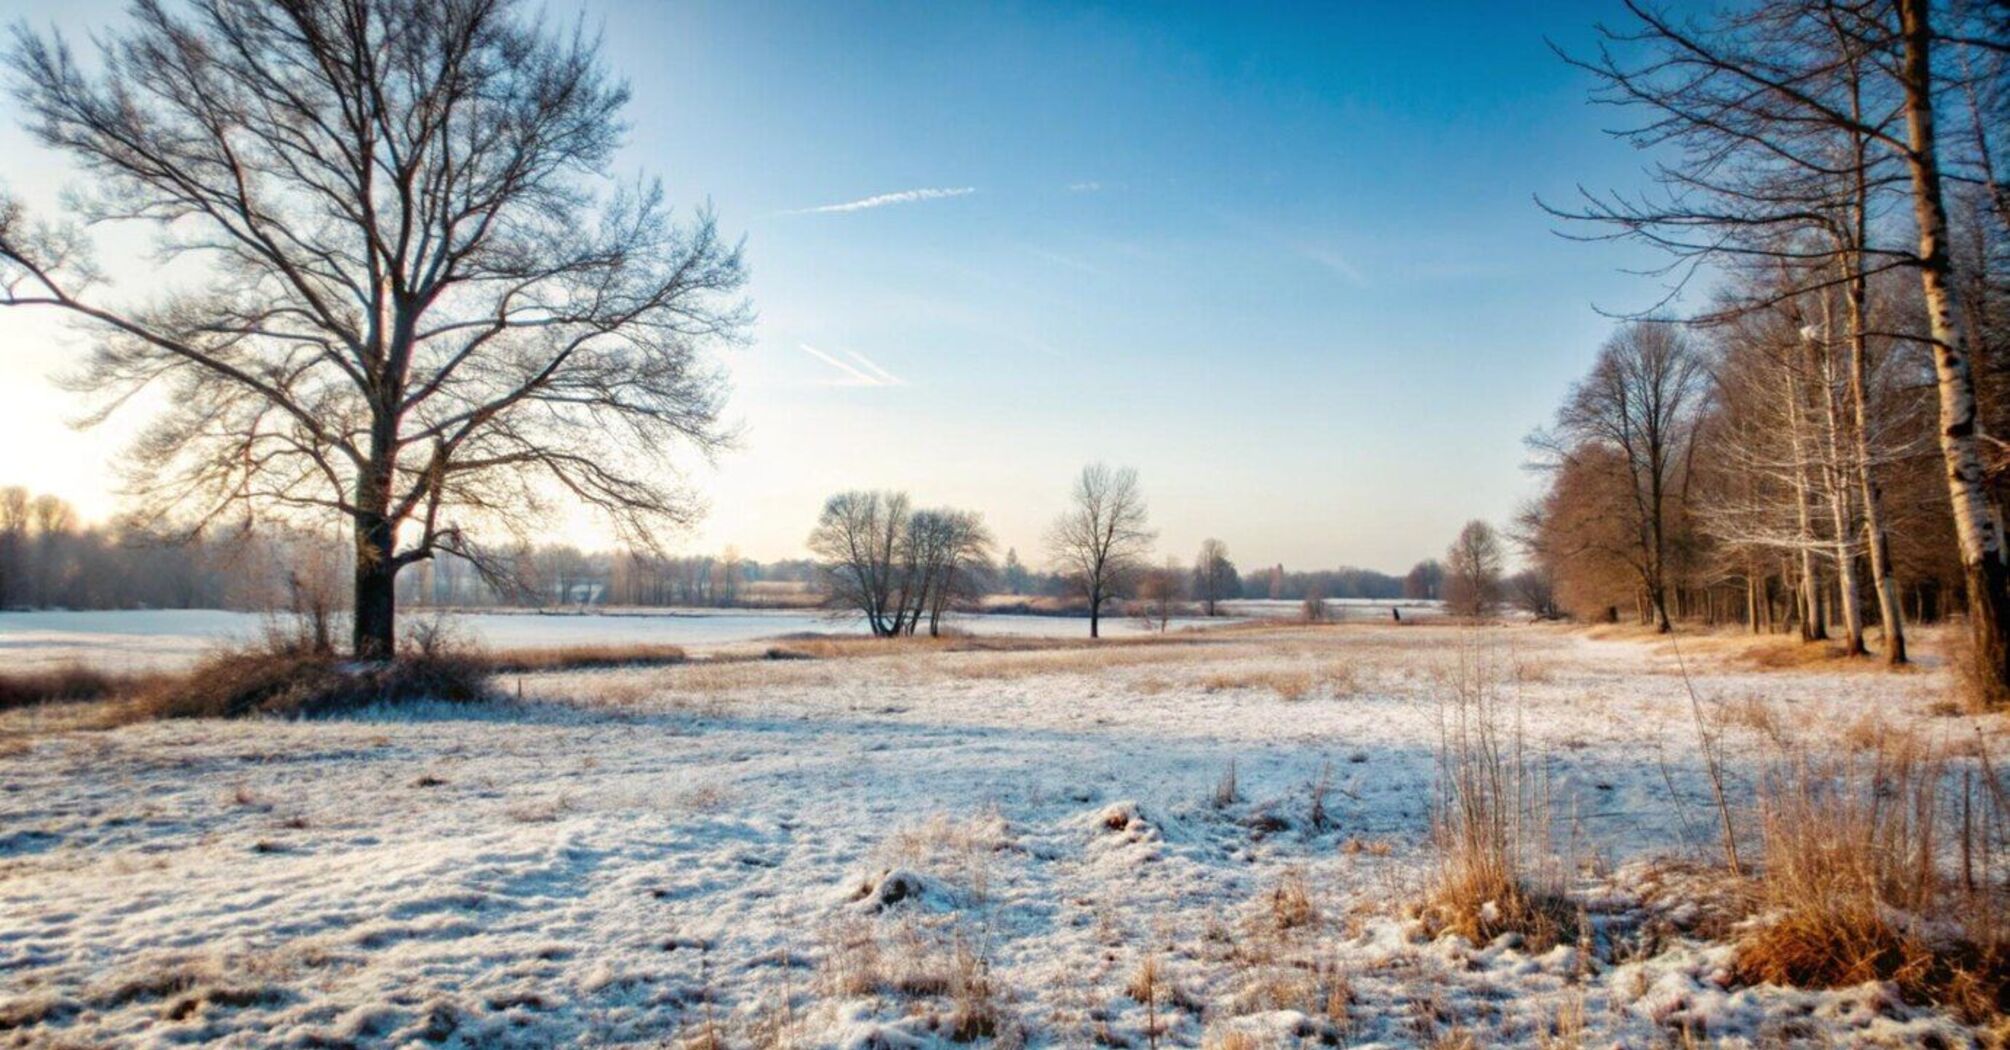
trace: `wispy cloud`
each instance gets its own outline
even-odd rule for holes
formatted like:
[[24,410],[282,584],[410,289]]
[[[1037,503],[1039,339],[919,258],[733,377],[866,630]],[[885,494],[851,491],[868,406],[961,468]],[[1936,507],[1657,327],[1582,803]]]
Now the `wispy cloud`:
[[863,355],[851,350],[841,350],[844,355],[852,359],[852,363],[805,343],[799,343],[799,348],[808,355],[838,370],[844,378],[832,381],[837,385],[874,387],[905,386],[906,382]]
[[894,375],[866,356],[850,349],[841,349],[844,354],[879,379],[882,385],[905,386],[906,381]]
[[1067,186],[1068,191],[1080,193],[1101,191],[1104,187],[1100,181],[1089,180],[1072,183]]
[[1024,250],[1037,257],[1050,263],[1087,273],[1102,275],[1106,273],[1104,269],[1094,264],[1072,256],[1031,245],[1023,245]]
[[882,194],[846,202],[791,210],[783,214],[848,213],[900,204],[965,196],[977,192],[976,187],[949,187],[945,188],[921,188]]
[[1367,283],[1365,275],[1351,260],[1338,251],[1323,246],[1304,246],[1299,249],[1304,257],[1354,285],[1364,287]]

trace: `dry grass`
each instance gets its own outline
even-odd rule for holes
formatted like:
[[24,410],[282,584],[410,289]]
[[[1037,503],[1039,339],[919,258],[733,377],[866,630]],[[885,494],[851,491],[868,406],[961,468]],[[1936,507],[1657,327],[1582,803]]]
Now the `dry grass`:
[[1315,926],[1320,920],[1320,912],[1314,901],[1303,869],[1293,866],[1285,870],[1266,895],[1271,923],[1278,932],[1294,930]]
[[[1980,791],[1972,774],[1957,778],[1943,758],[1910,737],[1884,736],[1873,750],[1835,758],[1791,757],[1768,777],[1762,801],[1764,915],[1741,939],[1734,972],[1744,982],[1839,988],[1869,981],[1890,981],[1909,1001],[1945,1005],[1969,1023],[2000,1022],[2010,1006],[2010,899],[1990,837],[2005,818],[2000,791],[1985,758]],[[1957,857],[1955,871],[1947,868],[1950,851]]]
[[848,916],[821,930],[822,961],[818,969],[818,993],[837,999],[883,994],[909,1000],[909,1009],[933,1015],[935,1029],[953,1042],[988,1040],[993,1047],[1014,1047],[1022,1044],[1025,1033],[1010,1008],[1011,996],[995,972],[982,938],[957,925],[943,931],[903,915],[886,928],[863,916]]
[[73,664],[61,667],[0,674],[0,710],[45,703],[99,700],[130,688],[133,680],[126,677],[112,675]]
[[980,905],[988,898],[992,856],[1014,848],[1009,825],[994,807],[957,821],[940,812],[894,830],[881,842],[877,855],[881,866],[910,868],[935,874],[956,884],[967,904]]
[[1352,665],[1334,663],[1319,667],[1279,666],[1248,668],[1226,668],[1209,673],[1200,682],[1206,692],[1237,690],[1266,690],[1287,701],[1297,701],[1310,698],[1322,691],[1332,696],[1345,696],[1358,690],[1358,673]]
[[1475,635],[1461,642],[1456,660],[1443,677],[1438,754],[1438,794],[1433,817],[1435,871],[1421,912],[1434,933],[1452,932],[1482,945],[1504,934],[1518,934],[1537,952],[1574,936],[1577,911],[1564,894],[1563,867],[1552,855],[1549,783],[1525,753],[1519,725],[1508,725],[1501,656]]
[[132,693],[113,702],[104,718],[108,724],[187,718],[229,718],[262,715],[315,715],[411,700],[469,702],[489,699],[492,695],[485,667],[478,657],[448,650],[414,651],[382,664],[354,665],[331,654],[265,648],[250,648],[215,652],[185,673],[161,676],[138,684]]
[[512,674],[673,665],[684,663],[688,658],[686,650],[674,645],[650,644],[606,644],[510,649],[479,654],[479,659],[491,673]]

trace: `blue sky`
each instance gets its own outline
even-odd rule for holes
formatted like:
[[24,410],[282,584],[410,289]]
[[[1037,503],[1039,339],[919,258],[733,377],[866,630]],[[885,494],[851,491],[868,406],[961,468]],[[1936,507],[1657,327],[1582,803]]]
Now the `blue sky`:
[[[676,201],[711,201],[727,231],[746,235],[759,322],[752,345],[730,355],[743,446],[691,478],[713,507],[690,547],[736,544],[752,557],[796,556],[825,495],[852,486],[908,488],[919,501],[973,507],[1032,562],[1075,469],[1097,459],[1139,467],[1167,553],[1188,557],[1207,535],[1226,539],[1240,564],[1363,565],[1394,571],[1440,551],[1467,517],[1505,518],[1532,487],[1519,439],[1543,419],[1610,327],[1590,306],[1645,306],[1655,289],[1617,269],[1637,256],[1558,239],[1531,196],[1639,183],[1639,156],[1600,133],[1620,117],[1584,104],[1585,78],[1551,56],[1543,38],[1580,45],[1617,3],[1369,5],[786,4],[586,1],[581,6],[635,92],[624,170],[660,174]],[[99,515],[112,508],[106,459],[118,436],[63,431],[61,402],[40,379],[65,353],[48,322],[0,313],[0,414],[47,452],[0,477],[62,492]],[[10,127],[0,137],[0,177],[35,202],[51,200],[63,174]],[[74,34],[118,16],[116,3],[82,0],[56,23]],[[5,0],[0,8],[48,24],[40,6]]]

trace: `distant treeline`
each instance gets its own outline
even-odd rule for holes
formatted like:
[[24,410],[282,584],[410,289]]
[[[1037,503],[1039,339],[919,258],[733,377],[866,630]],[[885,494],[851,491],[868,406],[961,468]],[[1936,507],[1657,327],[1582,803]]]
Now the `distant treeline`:
[[220,530],[201,537],[164,537],[125,519],[104,525],[84,525],[71,505],[55,496],[33,494],[20,487],[0,487],[0,608],[273,608],[287,604],[290,574],[306,559],[300,536]]
[[[304,604],[340,603],[350,555],[341,541],[273,528],[222,528],[190,536],[164,536],[123,519],[104,525],[85,525],[71,505],[56,497],[0,487],[0,608],[185,608],[284,609]],[[820,603],[817,563],[805,558],[762,562],[741,557],[730,548],[719,554],[664,555],[586,551],[572,545],[548,545],[512,552],[495,559],[502,570],[485,575],[468,560],[447,553],[414,566],[399,578],[399,602],[414,607],[662,607],[802,606]],[[1240,574],[1228,564],[1225,596],[1296,601],[1312,595],[1333,599],[1437,598],[1443,569],[1425,561],[1404,578],[1362,568],[1296,571],[1275,565]],[[1071,589],[1061,574],[1029,568],[1012,549],[984,583],[992,593],[1045,598],[1066,598]]]

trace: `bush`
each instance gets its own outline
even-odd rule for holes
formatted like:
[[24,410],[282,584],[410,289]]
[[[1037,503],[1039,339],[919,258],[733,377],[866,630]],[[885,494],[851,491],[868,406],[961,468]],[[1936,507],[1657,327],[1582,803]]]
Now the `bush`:
[[172,718],[229,718],[262,715],[316,715],[411,700],[470,702],[493,698],[488,668],[478,655],[453,649],[410,650],[385,663],[356,663],[318,652],[289,649],[257,648],[223,651],[208,657],[184,674],[166,677],[142,686],[115,710],[112,721],[119,723]]
[[117,692],[127,680],[78,665],[70,665],[52,669],[0,674],[0,710],[51,702],[71,702],[103,699]]

